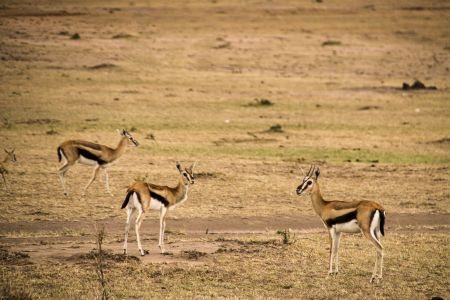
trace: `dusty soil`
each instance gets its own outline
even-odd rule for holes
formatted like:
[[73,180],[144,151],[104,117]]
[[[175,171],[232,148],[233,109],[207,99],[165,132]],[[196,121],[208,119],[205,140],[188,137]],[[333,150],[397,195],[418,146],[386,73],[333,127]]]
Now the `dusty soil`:
[[[144,263],[168,263],[172,262],[199,263],[208,259],[193,259],[186,255],[191,251],[209,254],[217,252],[219,248],[236,247],[235,243],[226,241],[226,237],[240,235],[247,236],[272,235],[279,230],[288,229],[300,237],[303,232],[326,232],[319,218],[305,215],[293,216],[253,217],[238,217],[199,219],[178,219],[168,220],[168,224],[166,237],[168,242],[166,248],[167,254],[161,255],[157,246],[159,222],[154,218],[146,220],[141,230],[144,245],[149,254],[139,259]],[[6,223],[0,223],[0,241],[12,251],[29,254],[31,262],[40,264],[51,261],[76,263],[81,257],[96,247],[95,232],[97,228],[104,227],[108,235],[108,239],[103,248],[110,250],[117,254],[122,254],[123,238],[123,225],[114,220],[104,220],[98,223],[80,222],[63,222],[53,221]],[[410,232],[421,232],[448,233],[450,229],[450,214],[422,214],[389,214],[385,228],[388,235],[390,231]],[[50,232],[58,232],[63,228],[69,228],[75,232],[80,232],[83,236],[67,236],[45,237]],[[139,256],[133,230],[130,230],[129,249],[129,254]],[[224,238],[219,242],[215,241],[220,237]],[[14,238],[16,232],[19,236]],[[4,236],[13,236],[9,238]]]
[[[270,1],[96,1],[42,1],[30,3],[8,0],[0,3],[0,148],[16,148],[17,164],[7,164],[8,190],[0,179],[0,247],[13,253],[2,262],[5,278],[43,298],[74,294],[74,290],[51,276],[57,270],[65,274],[94,274],[89,266],[77,267],[95,246],[94,227],[104,225],[107,233],[105,248],[118,255],[121,251],[125,216],[120,208],[127,186],[139,177],[158,184],[173,185],[176,181],[175,160],[187,164],[197,160],[197,183],[189,190],[189,200],[168,216],[167,255],[159,255],[156,241],[158,226],[156,212],[145,219],[141,234],[151,254],[143,258],[144,270],[123,264],[109,270],[119,277],[139,278],[141,273],[158,272],[168,263],[176,265],[173,277],[198,279],[174,287],[159,276],[146,278],[148,284],[161,287],[156,295],[143,294],[130,285],[114,291],[117,298],[176,297],[180,291],[185,298],[193,298],[192,285],[205,297],[268,298],[274,297],[363,298],[360,265],[365,264],[358,238],[349,238],[347,258],[358,261],[347,275],[355,285],[315,281],[321,278],[328,246],[321,222],[313,213],[309,198],[295,195],[303,170],[316,163],[321,169],[320,185],[327,200],[375,200],[384,206],[388,215],[385,241],[391,251],[387,259],[388,281],[382,292],[374,289],[371,298],[431,297],[436,292],[448,296],[448,253],[435,250],[448,245],[450,202],[450,81],[450,6],[444,1]],[[68,172],[67,183],[70,195],[64,198],[58,177],[57,146],[66,139],[83,139],[112,146],[117,144],[116,128],[127,128],[142,145],[127,151],[109,170],[113,197],[106,194],[102,181],[95,181],[84,198],[79,195],[92,174],[91,168],[77,165]],[[291,228],[299,240],[289,248],[284,248],[276,231]],[[402,90],[402,84],[416,81],[437,89]],[[134,231],[130,231],[130,255],[137,255]],[[217,276],[205,285],[203,267]],[[287,274],[289,268],[293,284],[276,281]],[[79,291],[93,290],[81,278]],[[29,287],[30,278],[43,278]],[[83,298],[94,298],[93,294],[76,294]],[[315,269],[314,277],[302,271]],[[409,241],[419,250],[410,251]],[[301,262],[303,269],[290,267]],[[33,268],[29,269],[22,262],[30,262]]]

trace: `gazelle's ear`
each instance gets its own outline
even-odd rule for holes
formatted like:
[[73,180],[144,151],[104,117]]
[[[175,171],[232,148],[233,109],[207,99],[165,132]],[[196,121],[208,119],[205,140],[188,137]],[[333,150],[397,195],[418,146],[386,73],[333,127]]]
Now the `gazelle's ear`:
[[316,181],[319,177],[320,173],[319,167],[317,167],[317,170],[315,171]]
[[176,166],[180,173],[181,171],[182,173],[181,165],[179,161],[176,161]]
[[196,166],[197,162],[196,160],[189,168],[192,173],[194,167]]
[[14,153],[15,149],[14,147],[11,151],[11,153]]

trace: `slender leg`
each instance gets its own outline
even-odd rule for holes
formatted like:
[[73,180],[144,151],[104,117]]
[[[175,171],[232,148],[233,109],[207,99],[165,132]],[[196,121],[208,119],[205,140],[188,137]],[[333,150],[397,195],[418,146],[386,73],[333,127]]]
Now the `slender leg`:
[[4,174],[2,173],[1,173],[4,183],[5,190],[7,190],[7,182]]
[[333,270],[333,266],[334,250],[335,249],[334,244],[335,246],[336,233],[334,228],[332,228],[329,230],[330,238],[330,248],[329,267],[329,275],[331,275],[334,273]]
[[109,176],[106,168],[102,168],[103,170],[103,171],[105,178],[105,186],[108,193],[108,195],[109,193],[112,197],[113,195],[110,189],[109,180]]
[[64,177],[67,172],[72,165],[67,163],[67,160],[65,164],[60,168],[58,172],[61,183],[63,188],[64,194],[66,197],[68,194],[68,193],[66,189],[65,181]]
[[335,235],[334,245],[335,263],[335,272],[336,276],[338,274],[339,262],[339,252],[338,254],[340,241],[341,236],[341,232],[337,232]]
[[125,233],[124,244],[123,248],[125,256],[127,253],[127,245],[129,229],[132,216],[133,212],[134,212],[134,208],[130,207],[127,207],[127,219],[125,229]]
[[87,193],[86,192],[90,185],[91,185],[98,175],[100,168],[100,167],[98,164],[94,169],[93,175],[89,182],[88,183],[85,187],[82,194],[83,196]]
[[[376,249],[376,259],[373,272],[370,281],[372,283],[376,282],[377,279],[381,279],[383,255],[384,255],[383,251],[383,247],[380,242],[380,241],[375,238],[375,233],[373,236],[370,232],[363,231],[365,237],[368,239],[375,245]],[[380,274],[378,274],[378,268],[379,264],[381,266],[380,270]]]
[[160,216],[160,229],[159,244],[160,252],[161,254],[165,253],[164,246],[164,240],[165,224],[165,219],[168,209],[164,206],[161,207]]
[[144,216],[143,211],[141,207],[139,207],[138,210],[138,215],[136,219],[135,232],[136,230],[136,236],[138,244],[138,248],[141,255],[142,256],[146,255],[142,247],[140,239],[139,230]]

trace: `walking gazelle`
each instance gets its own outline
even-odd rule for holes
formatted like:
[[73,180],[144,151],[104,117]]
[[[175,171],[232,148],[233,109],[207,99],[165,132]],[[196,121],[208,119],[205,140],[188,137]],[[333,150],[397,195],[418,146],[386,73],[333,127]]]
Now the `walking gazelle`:
[[[376,246],[376,261],[370,283],[382,278],[383,250],[380,240],[380,233],[384,236],[385,210],[381,205],[372,201],[356,201],[352,202],[336,201],[325,201],[322,197],[319,186],[317,181],[320,174],[320,170],[312,165],[301,183],[296,190],[297,194],[301,195],[304,191],[309,189],[311,197],[313,209],[319,215],[329,232],[330,240],[330,248],[329,271],[330,275],[338,273],[338,251],[340,239],[342,233],[356,233],[360,232],[370,241]],[[335,268],[333,271],[333,257],[335,260]]]
[[3,150],[6,152],[6,156],[3,161],[0,161],[0,173],[2,177],[4,184],[6,190],[7,188],[6,174],[8,174],[8,170],[6,168],[6,164],[8,164],[10,162],[14,163],[17,161],[15,153],[15,149],[13,149],[10,151],[9,151],[5,149]]
[[101,168],[105,176],[105,184],[107,192],[111,194],[109,183],[109,177],[107,171],[107,167],[124,153],[127,148],[128,144],[136,146],[140,144],[133,138],[129,132],[124,129],[117,132],[122,136],[116,148],[114,149],[107,146],[81,140],[70,140],[63,142],[57,149],[57,153],[60,162],[64,157],[64,165],[59,170],[59,175],[64,192],[64,195],[68,195],[65,185],[65,181],[64,177],[68,170],[77,162],[87,165],[95,166],[93,176],[85,187],[82,194],[85,195],[87,189],[97,177]]
[[127,192],[127,194],[121,208],[127,208],[127,218],[125,230],[125,237],[123,249],[125,254],[127,254],[127,244],[129,228],[134,209],[138,211],[135,223],[135,228],[138,247],[141,256],[145,256],[145,252],[142,247],[140,239],[139,230],[146,213],[151,209],[160,211],[160,220],[159,247],[162,254],[165,252],[164,247],[164,233],[166,224],[165,220],[167,212],[187,200],[188,188],[190,184],[194,184],[194,177],[193,170],[195,163],[188,168],[183,169],[178,161],[176,166],[180,174],[179,175],[178,183],[176,187],[161,186],[141,181],[138,181],[131,185]]

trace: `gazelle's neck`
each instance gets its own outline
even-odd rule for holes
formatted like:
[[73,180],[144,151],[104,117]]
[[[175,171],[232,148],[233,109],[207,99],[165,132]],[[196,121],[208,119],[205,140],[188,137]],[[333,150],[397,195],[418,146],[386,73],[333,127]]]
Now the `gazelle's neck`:
[[325,205],[325,202],[321,194],[319,185],[317,181],[316,181],[313,186],[310,193],[312,202],[313,208],[318,215],[320,216],[323,209]]
[[128,144],[128,140],[124,135],[119,142],[116,148],[114,149],[113,150],[112,156],[112,160],[116,160],[118,158],[126,151]]
[[186,200],[187,196],[188,188],[188,184],[185,183],[182,175],[180,175],[178,184],[176,188],[176,203],[182,202],[182,201]]

